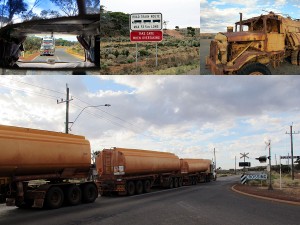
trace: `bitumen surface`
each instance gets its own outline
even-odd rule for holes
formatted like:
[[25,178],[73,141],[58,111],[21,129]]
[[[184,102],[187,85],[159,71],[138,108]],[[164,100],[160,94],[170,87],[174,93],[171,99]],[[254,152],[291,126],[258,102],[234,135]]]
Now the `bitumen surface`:
[[56,47],[54,56],[45,55],[41,56],[38,56],[31,61],[32,62],[47,62],[48,59],[53,59],[57,62],[73,62],[84,61],[66,52],[67,51],[63,48],[57,48]]
[[65,207],[54,210],[32,209],[26,210],[0,205],[0,224],[53,224],[57,225],[62,224],[72,225],[77,224],[97,224],[114,225],[118,224],[127,225],[151,225],[155,224],[170,225],[187,225],[191,224],[218,225],[252,224],[267,225],[290,225],[299,224],[300,218],[299,210],[300,206],[291,205],[259,199],[239,194],[231,190],[231,186],[240,180],[239,176],[219,178],[216,182],[203,183],[193,186],[186,186],[175,189],[157,190],[147,194],[138,195],[130,197],[99,197],[94,204],[84,204],[72,207]]

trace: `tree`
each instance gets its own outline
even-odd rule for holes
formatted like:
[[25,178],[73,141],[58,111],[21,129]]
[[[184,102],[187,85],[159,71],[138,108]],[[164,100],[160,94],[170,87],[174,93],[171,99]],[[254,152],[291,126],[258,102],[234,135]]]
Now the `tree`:
[[3,22],[4,18],[7,22],[11,22],[14,16],[17,15],[22,14],[22,13],[27,11],[27,9],[28,5],[22,0],[8,0],[7,2],[3,1],[1,5],[1,17]]
[[101,12],[100,0],[86,0],[86,12],[89,14],[99,14],[99,8],[100,6],[100,10]]
[[179,31],[177,30],[179,30],[179,26],[175,26],[175,30]]
[[51,0],[51,2],[55,4],[68,16],[73,16],[78,15],[78,10],[77,1],[75,0]]
[[192,36],[193,38],[195,35],[195,28],[191,27],[187,27],[187,34]]

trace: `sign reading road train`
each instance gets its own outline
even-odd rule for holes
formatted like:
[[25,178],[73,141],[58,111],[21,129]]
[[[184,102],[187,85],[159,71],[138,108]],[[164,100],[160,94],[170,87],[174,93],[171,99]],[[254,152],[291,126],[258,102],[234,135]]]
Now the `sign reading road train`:
[[131,14],[130,19],[130,30],[133,31],[160,30],[162,30],[162,14],[160,13],[137,13],[135,14]]

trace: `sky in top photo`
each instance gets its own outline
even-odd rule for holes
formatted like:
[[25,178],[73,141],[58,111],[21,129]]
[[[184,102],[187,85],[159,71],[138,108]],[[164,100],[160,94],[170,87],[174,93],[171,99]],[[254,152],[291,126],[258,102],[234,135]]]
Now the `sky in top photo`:
[[181,28],[185,28],[189,26],[196,28],[199,28],[200,25],[199,20],[199,10],[200,8],[199,1],[191,0],[150,0],[152,1],[144,0],[101,0],[100,4],[105,6],[105,10],[110,11],[117,12],[121,12],[130,14],[135,13],[162,13],[164,21],[169,21],[167,27],[169,29],[175,29],[175,26],[179,26]]
[[266,14],[271,11],[272,11],[286,17],[289,16],[294,19],[300,19],[300,9],[299,0],[263,0],[265,1],[257,0],[216,0],[200,0],[200,24],[202,33],[210,33],[225,32],[227,26],[234,26],[235,22],[239,21],[239,12],[243,13],[243,19],[248,19],[252,17],[261,15],[262,14]]
[[[289,131],[291,123],[295,132],[300,131],[300,118],[299,91],[300,81],[298,76],[245,77],[239,76],[231,77],[186,76],[182,77],[172,76],[22,76],[2,76],[0,82],[0,103],[1,107],[0,116],[0,124],[61,132],[65,132],[65,123],[66,107],[65,103],[57,104],[57,101],[66,100],[66,83],[70,89],[70,102],[69,121],[73,122],[70,133],[85,136],[90,142],[93,151],[98,151],[104,148],[119,147],[173,152],[181,158],[213,158],[213,149],[216,148],[217,166],[226,169],[233,169],[235,165],[235,156],[241,162],[240,153],[249,153],[249,161],[252,166],[266,166],[259,163],[255,158],[268,154],[265,142],[271,139],[272,164],[279,164],[279,156],[287,156],[290,152],[290,135],[285,133]],[[294,134],[294,156],[300,156],[300,134]],[[100,105],[110,104],[110,107]],[[286,165],[287,160],[281,162]],[[99,106],[86,108],[88,106]]]

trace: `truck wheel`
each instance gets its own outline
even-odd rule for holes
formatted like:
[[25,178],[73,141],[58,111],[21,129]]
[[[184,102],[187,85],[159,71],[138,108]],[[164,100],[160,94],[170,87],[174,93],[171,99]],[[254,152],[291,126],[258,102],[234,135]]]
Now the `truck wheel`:
[[183,182],[182,178],[179,178],[178,183],[179,188],[180,187],[183,186]]
[[268,67],[263,64],[255,62],[254,63],[250,63],[243,66],[238,72],[239,75],[271,75],[271,71],[268,68]]
[[145,193],[149,193],[151,189],[151,182],[149,180],[145,180],[144,183],[144,191]]
[[127,192],[129,196],[130,196],[134,195],[135,191],[135,186],[133,182],[131,181],[130,180],[127,184]]
[[60,187],[54,186],[47,191],[45,199],[46,203],[46,207],[50,209],[55,209],[60,208],[63,203],[64,199],[64,194]]
[[81,189],[76,185],[72,185],[68,187],[65,194],[66,199],[69,205],[78,205],[81,201],[82,196]]
[[142,194],[143,192],[143,185],[142,180],[141,182],[140,180],[136,182],[136,193],[138,194]]
[[173,180],[174,184],[174,188],[178,188],[178,178],[174,178],[174,182]]
[[172,178],[170,178],[169,181],[169,187],[171,190],[174,186],[174,183]]
[[82,193],[82,199],[84,203],[91,203],[95,201],[98,196],[98,191],[96,185],[95,185],[92,183],[88,183],[84,185],[83,184]]

